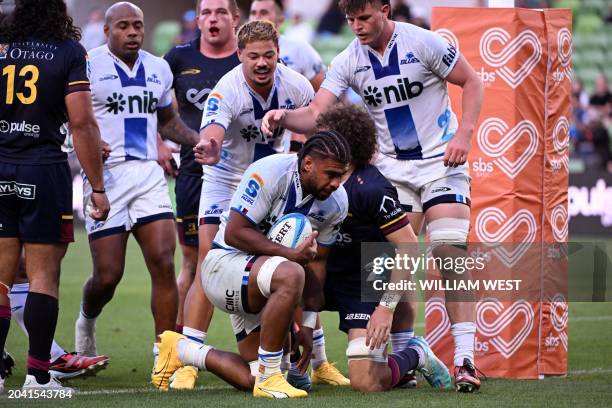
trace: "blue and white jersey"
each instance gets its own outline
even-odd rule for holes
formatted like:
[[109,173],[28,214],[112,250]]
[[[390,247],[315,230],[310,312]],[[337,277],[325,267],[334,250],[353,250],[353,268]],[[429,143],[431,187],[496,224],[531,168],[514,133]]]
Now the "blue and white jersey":
[[272,225],[284,215],[291,213],[300,213],[306,215],[311,223],[313,230],[318,231],[317,242],[321,245],[334,245],[342,222],[348,213],[348,203],[347,194],[342,185],[325,200],[316,200],[313,195],[304,196],[302,190],[298,169],[298,157],[294,154],[277,154],[262,159],[250,165],[245,171],[240,183],[231,200],[230,209],[222,214],[220,228],[214,240],[215,246],[227,249],[235,249],[225,243],[224,235],[230,212],[237,212],[254,224],[263,234],[267,234]]
[[90,79],[94,112],[100,128],[102,139],[110,145],[112,150],[104,165],[108,166],[128,160],[157,160],[157,109],[169,106],[172,102],[172,85],[173,77],[168,62],[141,49],[137,60],[131,69],[104,45],[88,52],[88,75]]
[[285,65],[304,76],[309,80],[311,80],[324,69],[324,66],[321,57],[311,45],[305,41],[298,41],[282,35],[279,38],[279,44],[280,58]]
[[453,137],[458,125],[456,115],[452,112],[445,79],[452,70],[460,56],[459,51],[436,34],[408,23],[394,22],[394,32],[382,56],[367,45],[363,45],[356,39],[340,54],[333,60],[322,86],[339,97],[350,87],[361,96],[376,125],[378,146],[382,154],[402,160],[416,160],[442,156],[447,142]]
[[202,128],[213,125],[221,126],[226,129],[219,164],[212,166],[204,166],[204,182],[216,183],[220,182],[237,186],[243,173],[250,164],[259,159],[283,150],[282,141],[285,129],[277,129],[271,137],[266,137],[260,129],[262,120],[266,112],[273,109],[294,109],[309,105],[314,95],[314,90],[308,80],[288,67],[279,64],[276,68],[273,86],[266,101],[248,85],[244,76],[242,63],[223,76],[209,95],[202,120]]

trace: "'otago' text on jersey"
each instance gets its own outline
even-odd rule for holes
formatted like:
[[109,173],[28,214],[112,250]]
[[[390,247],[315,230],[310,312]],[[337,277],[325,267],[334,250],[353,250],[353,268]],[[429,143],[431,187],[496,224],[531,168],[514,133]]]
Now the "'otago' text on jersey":
[[163,59],[141,50],[132,68],[118,58],[105,45],[89,52],[88,73],[91,84],[94,112],[100,128],[102,139],[111,146],[111,153],[104,165],[110,165],[128,160],[157,160],[157,110],[172,105],[172,74],[167,62]]
[[294,213],[300,213],[306,215],[311,223],[313,230],[318,231],[317,242],[321,245],[334,245],[342,221],[346,216],[348,208],[347,194],[343,187],[338,188],[325,200],[316,200],[312,194],[304,197],[298,170],[298,157],[294,154],[276,154],[264,158],[252,164],[246,169],[238,187],[234,193],[230,205],[230,210],[223,213],[219,230],[214,240],[215,246],[227,249],[234,249],[225,243],[225,230],[229,217],[230,211],[237,212],[259,228],[263,234],[267,234],[272,225],[285,214]]
[[202,128],[213,125],[220,125],[226,130],[218,165],[204,167],[204,182],[221,182],[234,185],[238,184],[244,171],[252,162],[274,153],[282,151],[282,137],[285,129],[277,129],[272,137],[266,137],[260,129],[262,120],[266,112],[275,109],[295,109],[308,105],[314,96],[313,88],[306,78],[283,65],[278,64],[274,76],[274,83],[266,101],[247,84],[241,64],[222,77],[208,98],[202,121]]
[[401,160],[416,160],[442,156],[447,142],[451,139],[457,128],[457,119],[451,108],[445,79],[460,58],[459,51],[436,34],[408,23],[394,22],[395,28],[384,54],[380,55],[369,46],[360,44],[357,38],[340,54],[333,60],[322,87],[339,96],[350,87],[361,96],[376,124],[377,138],[381,153]]
[[89,83],[86,73],[86,52],[80,44],[73,40],[58,41],[52,40],[43,41],[34,38],[20,42],[4,42],[0,32],[0,161],[18,164],[48,164],[64,162],[68,159],[64,151],[71,150],[72,145],[66,123],[68,119],[65,97],[72,92],[89,91]]

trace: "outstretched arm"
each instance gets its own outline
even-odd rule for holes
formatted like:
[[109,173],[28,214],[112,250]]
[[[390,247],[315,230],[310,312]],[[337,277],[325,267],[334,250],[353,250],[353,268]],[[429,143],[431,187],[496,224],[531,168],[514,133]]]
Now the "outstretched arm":
[[262,121],[261,130],[267,135],[271,135],[275,129],[282,127],[296,133],[307,134],[315,133],[316,129],[316,121],[320,113],[324,112],[337,101],[336,96],[326,89],[322,88],[316,93],[314,100],[308,106],[293,110],[274,110],[267,112]]

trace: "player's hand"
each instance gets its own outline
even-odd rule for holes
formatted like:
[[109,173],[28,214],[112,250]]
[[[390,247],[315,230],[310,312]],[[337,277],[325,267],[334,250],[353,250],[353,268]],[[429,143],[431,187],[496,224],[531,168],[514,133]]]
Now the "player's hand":
[[158,162],[160,166],[164,169],[164,171],[168,176],[175,177],[178,175],[178,171],[176,163],[172,155],[174,153],[180,153],[180,148],[171,147],[163,143],[158,143]]
[[375,310],[372,314],[368,322],[367,327],[366,341],[365,344],[370,347],[371,350],[385,346],[388,342],[393,319],[394,312],[389,308],[381,306],[377,306]]
[[195,160],[199,163],[203,165],[213,165],[219,162],[220,154],[220,146],[218,142],[212,137],[211,139],[199,142],[194,148]]
[[297,364],[298,369],[302,375],[306,373],[311,360],[313,345],[313,329],[305,326],[300,326],[300,331],[296,335],[296,347],[302,346],[301,357]]
[[464,164],[467,160],[471,146],[472,132],[463,130],[459,128],[454,136],[447,145],[443,160],[445,167],[457,167]]
[[261,130],[266,136],[270,137],[277,128],[281,127],[285,117],[286,110],[280,109],[278,110],[272,110],[267,112],[262,120]]
[[104,163],[107,159],[108,159],[110,155],[112,150],[110,145],[106,142],[103,140],[101,140],[101,149],[102,159]]
[[292,260],[302,265],[305,265],[312,261],[316,257],[317,251],[317,246],[316,237],[318,236],[318,232],[314,231],[297,247],[295,249],[295,254]]
[[107,219],[110,209],[110,204],[108,199],[105,193],[100,193],[92,192],[90,200],[92,201],[88,207],[89,215],[92,218],[97,221],[104,221]]

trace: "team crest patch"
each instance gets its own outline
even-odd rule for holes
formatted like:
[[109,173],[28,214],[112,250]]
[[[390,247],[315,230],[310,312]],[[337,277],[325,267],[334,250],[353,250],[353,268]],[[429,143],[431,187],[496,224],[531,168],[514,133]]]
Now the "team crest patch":
[[7,57],[10,45],[11,44],[0,44],[0,59],[6,59]]

